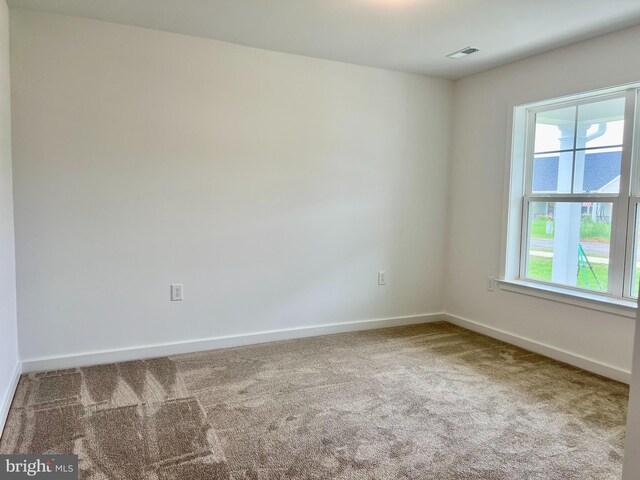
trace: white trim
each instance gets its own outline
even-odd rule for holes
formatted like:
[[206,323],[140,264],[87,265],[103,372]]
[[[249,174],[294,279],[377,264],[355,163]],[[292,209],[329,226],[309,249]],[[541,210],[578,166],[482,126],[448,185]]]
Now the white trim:
[[634,283],[634,262],[637,266],[638,250],[637,252],[638,242],[634,241],[636,235],[637,223],[638,206],[640,203],[640,198],[631,195],[629,202],[627,228],[627,245],[631,245],[626,250],[624,286],[625,284],[625,295],[634,298],[637,293],[633,291]]
[[464,328],[477,332],[578,367],[628,384],[631,376],[630,372],[604,363],[474,321],[446,313],[426,314],[312,326],[252,333],[246,334],[122,349],[87,353],[78,355],[41,358],[26,360],[17,365],[10,392],[4,402],[1,420],[6,417],[21,373],[77,367],[163,356],[248,345],[291,339],[416,324],[446,321]]
[[[637,99],[640,83],[634,82],[616,86],[527,103],[513,102],[509,104],[509,124],[507,157],[505,161],[505,199],[503,211],[500,270],[500,278],[517,283],[526,276],[528,244],[529,240],[527,232],[529,226],[528,209],[531,201],[557,202],[561,201],[586,202],[612,202],[612,233],[610,253],[608,295],[613,298],[613,302],[605,299],[603,303],[619,303],[618,299],[633,301],[630,267],[633,260],[630,254],[635,232],[629,228],[634,219],[629,216],[629,184],[636,186],[640,183],[640,176],[635,172],[638,143],[637,133],[640,126]],[[534,129],[536,112],[570,106],[574,106],[613,98],[625,98],[625,128],[620,180],[620,191],[618,195],[596,193],[570,194],[531,194],[532,178]],[[562,151],[586,150],[586,146],[578,148],[576,131],[574,134],[573,148]],[[578,298],[578,306],[587,306]],[[564,290],[563,295],[569,295],[572,291]],[[519,216],[519,230],[515,227]],[[631,316],[627,310],[623,315]],[[619,308],[613,313],[620,313]]]
[[157,357],[232,347],[306,337],[373,329],[433,322],[442,320],[445,313],[431,313],[397,317],[300,327],[194,340],[110,350],[89,352],[75,355],[26,359],[22,360],[22,369],[24,373],[39,371],[63,369]]
[[505,172],[503,200],[503,209],[500,264],[500,278],[512,278],[518,276],[521,263],[521,233],[523,221],[523,200],[525,184],[525,160],[527,148],[526,141],[528,136],[520,135],[520,131],[526,128],[531,123],[528,119],[529,115],[526,109],[510,104],[507,115],[510,128],[507,132],[508,143],[507,141],[504,168]]
[[568,287],[564,288],[558,285],[519,280],[497,280],[500,289],[515,293],[537,297],[549,300],[613,314],[626,317],[635,318],[637,307],[636,302],[630,299],[626,299],[618,298],[601,294],[594,294],[578,289]]
[[636,238],[637,209],[638,201],[640,176],[638,171],[640,155],[640,97],[637,89],[634,100],[635,113],[633,120],[633,128],[625,132],[633,137],[631,156],[631,170],[629,194],[629,203],[627,211],[628,219],[627,217],[626,250],[624,280],[625,296],[634,297],[638,293],[633,291],[634,281],[635,260],[637,257],[637,251],[638,243]]
[[459,326],[491,337],[545,356],[624,383],[629,384],[631,379],[631,372],[587,357],[560,349],[556,347],[514,334],[474,321],[453,315],[445,314],[444,316],[446,321]]
[[22,371],[22,366],[21,362],[16,362],[13,373],[1,404],[0,405],[0,438],[2,435],[3,431],[15,393]]
[[625,103],[623,143],[621,162],[621,169],[619,189],[620,200],[615,206],[616,212],[612,211],[612,215],[609,275],[609,292],[621,297],[628,297],[632,289],[628,281],[630,277],[627,272],[626,255],[627,248],[632,248],[633,237],[629,235],[629,213],[632,176],[632,160],[633,150],[636,140],[634,136],[634,126],[636,114],[636,101],[637,89],[627,91],[625,98]]
[[588,202],[611,203],[617,202],[620,198],[618,194],[613,195],[609,193],[593,193],[580,195],[574,194],[547,194],[537,193],[534,195],[527,195],[525,200],[532,202],[550,202],[581,203]]

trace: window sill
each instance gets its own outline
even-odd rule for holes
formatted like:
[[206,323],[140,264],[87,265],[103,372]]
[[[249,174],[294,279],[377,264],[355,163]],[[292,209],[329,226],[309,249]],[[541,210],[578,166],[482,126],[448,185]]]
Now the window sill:
[[498,280],[497,282],[501,290],[542,298],[553,301],[564,303],[626,317],[636,318],[637,305],[635,301],[594,294],[561,287],[541,284],[519,280]]

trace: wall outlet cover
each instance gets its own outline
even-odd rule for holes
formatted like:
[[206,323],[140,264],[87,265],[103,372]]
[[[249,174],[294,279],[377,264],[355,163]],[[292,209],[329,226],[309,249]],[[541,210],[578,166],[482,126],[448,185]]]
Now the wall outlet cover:
[[171,300],[174,301],[182,301],[183,299],[183,285],[181,284],[172,284],[171,287]]

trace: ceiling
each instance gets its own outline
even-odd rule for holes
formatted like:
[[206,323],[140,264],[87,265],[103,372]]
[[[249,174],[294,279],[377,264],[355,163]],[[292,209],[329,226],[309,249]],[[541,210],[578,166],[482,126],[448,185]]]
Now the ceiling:
[[[455,79],[538,53],[634,25],[640,24],[640,0],[8,0],[10,7],[45,11],[216,39],[266,49],[377,67]],[[445,55],[468,46],[479,48],[480,52],[459,60],[448,59]]]

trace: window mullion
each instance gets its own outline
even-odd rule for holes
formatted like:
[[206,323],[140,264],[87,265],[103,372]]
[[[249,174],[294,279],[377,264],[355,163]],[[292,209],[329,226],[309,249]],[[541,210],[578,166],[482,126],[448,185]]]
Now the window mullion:
[[578,137],[578,123],[579,117],[580,105],[576,105],[575,109],[574,128],[573,140],[572,163],[571,179],[570,192],[574,193],[575,180],[576,158],[576,153]]
[[611,194],[601,194],[583,193],[581,194],[540,194],[528,195],[527,197],[530,201],[545,202],[595,202],[604,203],[617,201],[619,199],[619,195]]
[[531,195],[532,191],[533,170],[534,164],[534,156],[535,144],[534,140],[535,136],[535,132],[536,116],[534,112],[529,111],[527,117],[525,151],[525,175],[523,189],[526,195]]
[[624,137],[625,141],[625,149],[627,149],[629,157],[629,186],[625,191],[628,195],[627,225],[625,241],[624,275],[623,288],[623,296],[628,297],[634,297],[636,293],[633,287],[633,279],[634,265],[636,257],[635,237],[637,216],[636,212],[638,203],[638,165],[639,147],[638,143],[639,139],[638,131],[640,128],[638,105],[638,90],[634,89],[628,93],[627,100],[627,108],[625,114],[625,121],[629,120],[625,127]]
[[521,244],[520,257],[519,278],[527,278],[527,258],[529,247],[528,231],[529,227],[529,206],[530,200],[525,196],[522,203],[521,226]]
[[638,203],[640,199],[632,196],[628,201],[627,224],[626,237],[624,283],[624,289],[623,296],[633,298],[637,294],[633,290],[633,276],[634,268],[633,264],[636,258],[636,247],[634,244],[636,228],[637,210]]
[[621,163],[619,198],[612,221],[612,229],[609,274],[609,290],[612,295],[619,297],[629,296],[630,288],[629,284],[630,272],[629,268],[627,250],[632,245],[627,245],[629,234],[629,216],[631,181],[631,171],[633,151],[633,142],[635,107],[635,91],[628,91],[626,99],[625,110],[623,144]]

